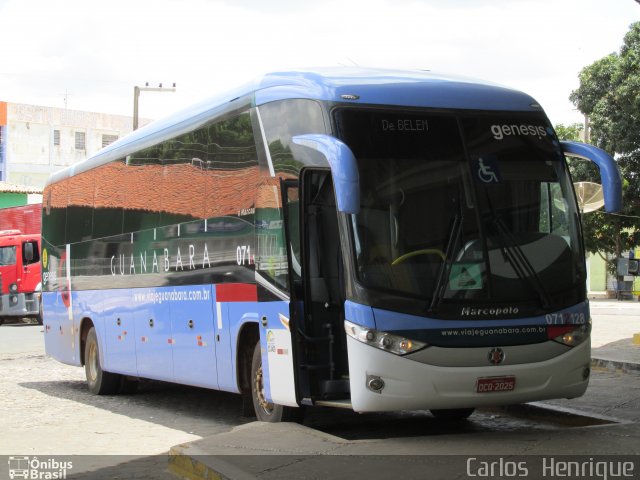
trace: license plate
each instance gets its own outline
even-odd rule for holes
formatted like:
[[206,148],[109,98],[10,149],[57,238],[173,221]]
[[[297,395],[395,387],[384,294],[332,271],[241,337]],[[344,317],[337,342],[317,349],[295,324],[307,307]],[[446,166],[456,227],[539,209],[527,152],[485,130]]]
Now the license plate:
[[501,376],[499,377],[488,377],[478,378],[476,384],[476,392],[480,393],[506,392],[515,390],[516,376]]

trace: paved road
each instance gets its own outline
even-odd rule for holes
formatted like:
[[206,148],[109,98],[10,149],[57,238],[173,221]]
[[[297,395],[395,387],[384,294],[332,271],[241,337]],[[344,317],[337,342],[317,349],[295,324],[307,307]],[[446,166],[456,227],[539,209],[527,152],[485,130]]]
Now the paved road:
[[43,326],[23,323],[17,323],[15,324],[7,324],[0,326],[0,356],[11,354],[29,353],[31,354],[40,353],[44,353],[44,349]]
[[59,460],[61,455],[84,455],[72,458],[75,467],[68,472],[68,478],[108,478],[175,479],[167,470],[167,456],[153,457],[167,452],[172,446],[222,432],[252,420],[241,416],[241,406],[236,395],[157,382],[147,382],[141,385],[140,392],[129,396],[94,396],[87,391],[83,369],[62,364],[44,354],[42,326],[33,325],[2,325],[0,329],[0,444],[0,479],[7,478],[7,456],[26,455],[44,460],[52,455]]
[[[0,438],[0,455],[45,453],[52,454],[88,454],[151,455],[166,452],[171,445],[188,441],[223,431],[249,420],[241,417],[241,408],[235,395],[150,381],[143,385],[138,394],[126,396],[94,396],[87,391],[83,369],[62,364],[46,356],[41,352],[0,354],[0,399],[0,416],[3,426]],[[5,331],[3,326],[0,335],[4,336]],[[40,327],[27,327],[36,330]]]

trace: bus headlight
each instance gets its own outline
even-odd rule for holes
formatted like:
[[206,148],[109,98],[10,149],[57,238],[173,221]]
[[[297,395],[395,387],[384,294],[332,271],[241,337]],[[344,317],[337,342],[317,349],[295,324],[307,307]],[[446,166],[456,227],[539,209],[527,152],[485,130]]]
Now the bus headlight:
[[547,335],[548,339],[558,342],[571,347],[577,346],[589,338],[590,330],[590,324],[584,324],[578,326],[574,325],[564,326],[557,326],[547,327]]
[[9,285],[9,290],[11,293],[15,293],[19,290],[18,289],[17,283],[13,283]]
[[405,355],[421,349],[427,346],[426,343],[414,340],[369,328],[361,326],[345,320],[345,330],[348,335],[356,340],[366,344],[397,355]]

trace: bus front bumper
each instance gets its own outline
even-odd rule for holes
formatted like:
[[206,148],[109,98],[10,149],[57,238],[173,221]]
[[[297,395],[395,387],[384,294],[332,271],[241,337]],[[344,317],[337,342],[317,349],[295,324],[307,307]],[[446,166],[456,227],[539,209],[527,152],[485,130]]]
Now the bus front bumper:
[[[525,364],[469,367],[442,367],[422,363],[378,349],[347,336],[352,410],[359,412],[469,408],[515,404],[554,398],[571,398],[581,396],[587,388],[590,359],[590,342],[586,341],[563,354],[545,361]],[[515,387],[510,391],[498,391],[478,394],[478,379],[515,377]]]

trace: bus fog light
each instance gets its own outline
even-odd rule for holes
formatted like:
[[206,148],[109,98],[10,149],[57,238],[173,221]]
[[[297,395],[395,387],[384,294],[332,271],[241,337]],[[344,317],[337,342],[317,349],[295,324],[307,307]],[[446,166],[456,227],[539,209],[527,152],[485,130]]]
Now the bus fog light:
[[381,393],[385,386],[384,380],[378,376],[368,375],[366,384],[368,389],[375,393]]
[[587,380],[590,376],[590,366],[589,368],[588,366],[583,369],[583,373],[582,374],[583,380]]
[[16,305],[18,302],[18,297],[14,295],[11,295],[10,298],[10,304],[12,305]]

